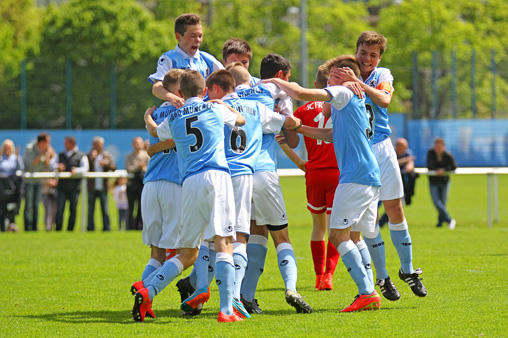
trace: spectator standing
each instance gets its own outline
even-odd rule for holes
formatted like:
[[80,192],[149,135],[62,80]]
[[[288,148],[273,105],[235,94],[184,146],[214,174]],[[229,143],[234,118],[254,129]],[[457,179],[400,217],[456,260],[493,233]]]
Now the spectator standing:
[[7,231],[18,231],[18,228],[14,222],[15,215],[19,214],[19,208],[22,196],[22,177],[16,175],[16,170],[23,170],[23,162],[15,152],[13,140],[7,139],[3,141],[0,151],[0,228],[1,232],[5,231],[6,222],[4,221],[8,220]]
[[451,218],[446,208],[446,205],[450,188],[450,177],[445,173],[453,171],[457,168],[456,162],[452,154],[445,149],[445,142],[443,138],[436,138],[434,142],[434,147],[429,150],[427,156],[427,168],[430,170],[437,171],[435,175],[429,176],[429,186],[432,199],[435,206],[438,212],[438,220],[437,227],[442,227],[443,223],[448,223],[448,227],[453,230],[455,227],[456,223],[455,219]]
[[[38,136],[37,139],[27,144],[23,154],[23,160],[25,171],[31,173],[45,171],[49,168],[53,155],[49,146],[50,142],[50,135],[42,131]],[[26,231],[37,231],[38,213],[42,185],[40,179],[27,179],[25,186],[24,227]]]
[[127,186],[127,177],[120,177],[115,181],[115,185],[113,189],[113,197],[115,201],[118,210],[118,214],[119,230],[126,230],[126,224],[128,212]]
[[[100,201],[103,224],[103,231],[110,231],[110,222],[108,206],[108,181],[104,178],[92,178],[88,180],[88,222],[87,231],[95,231],[94,217],[95,207],[97,197]],[[92,146],[92,150],[87,155],[90,168],[90,172],[106,172],[116,170],[116,165],[112,156],[109,152],[104,150],[104,138],[99,136],[93,137]]]
[[[46,231],[51,231],[56,220],[57,200],[57,187],[58,180],[54,178],[47,179],[42,179],[41,182],[42,185],[41,190],[41,197],[45,212],[44,216],[44,220]],[[51,140],[52,139],[48,138],[49,145],[48,146],[48,153],[50,158],[50,162],[48,167],[44,168],[43,171],[56,171],[58,164],[58,157],[56,152],[51,145]]]
[[[57,186],[58,195],[57,200],[56,230],[61,232],[63,225],[63,217],[67,199],[69,202],[69,217],[67,231],[73,231],[76,217],[76,209],[80,191],[80,178],[71,178],[69,179],[59,179]],[[79,173],[86,173],[89,169],[88,159],[85,153],[81,152],[78,147],[74,136],[65,136],[64,145],[65,150],[59,153],[59,163],[57,168],[59,172],[70,172],[72,176],[73,176]]]
[[[128,230],[141,230],[143,225],[141,215],[141,195],[143,187],[143,180],[149,159],[149,157],[145,149],[145,143],[141,137],[134,137],[132,145],[134,151],[126,156],[125,163],[126,170],[135,176],[132,178],[128,179],[127,186],[128,210],[128,214],[126,228]],[[135,218],[134,216],[134,210],[137,210]]]

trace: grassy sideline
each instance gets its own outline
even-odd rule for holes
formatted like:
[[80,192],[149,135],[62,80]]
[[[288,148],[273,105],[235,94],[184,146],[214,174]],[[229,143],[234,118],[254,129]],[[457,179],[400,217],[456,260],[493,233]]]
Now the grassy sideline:
[[[309,213],[306,209],[304,177],[281,177],[290,224],[290,233],[298,262],[299,276],[297,288],[314,310],[312,315],[299,315],[284,302],[284,286],[278,270],[273,245],[269,245],[267,262],[256,297],[265,313],[240,323],[220,324],[216,322],[219,299],[216,285],[212,285],[212,296],[200,317],[192,319],[180,318],[179,296],[173,283],[155,299],[154,310],[158,317],[139,324],[133,321],[130,314],[133,299],[129,292],[130,285],[139,278],[149,256],[149,249],[142,244],[139,232],[116,232],[116,212],[111,202],[113,232],[81,233],[79,222],[74,233],[46,233],[40,224],[38,233],[0,233],[0,282],[2,286],[0,317],[0,337],[199,337],[268,336],[291,337],[366,336],[375,337],[412,336],[482,336],[491,337],[508,336],[508,305],[502,294],[508,285],[508,207],[508,176],[499,176],[500,220],[491,230],[487,226],[487,176],[453,176],[449,207],[450,212],[457,220],[457,228],[453,231],[435,228],[437,213],[431,204],[426,176],[419,179],[413,204],[405,209],[413,241],[414,266],[423,268],[423,281],[429,292],[427,298],[417,298],[397,276],[398,259],[386,227],[381,230],[386,244],[387,268],[402,297],[397,303],[383,300],[380,311],[342,314],[338,310],[350,304],[357,290],[340,260],[334,279],[334,290],[317,292],[313,289],[314,275],[309,243],[311,227]],[[100,230],[100,211],[96,215]]]

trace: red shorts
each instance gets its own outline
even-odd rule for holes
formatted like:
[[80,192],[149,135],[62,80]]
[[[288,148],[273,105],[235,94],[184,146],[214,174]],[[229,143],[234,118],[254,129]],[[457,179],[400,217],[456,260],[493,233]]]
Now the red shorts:
[[331,214],[334,196],[336,188],[339,182],[339,177],[340,173],[338,169],[313,169],[307,171],[305,175],[306,179],[307,207],[311,213],[319,214],[326,211],[327,214]]

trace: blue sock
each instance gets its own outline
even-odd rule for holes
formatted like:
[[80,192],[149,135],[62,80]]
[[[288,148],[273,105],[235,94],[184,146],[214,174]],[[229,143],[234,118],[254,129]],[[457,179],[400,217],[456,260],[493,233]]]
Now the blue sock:
[[227,315],[231,315],[233,312],[233,306],[232,306],[235,270],[232,256],[228,254],[223,252],[217,253],[216,270],[216,284],[218,285],[220,297],[220,311]]
[[290,290],[296,292],[297,273],[297,269],[296,260],[293,249],[290,243],[282,243],[277,246],[277,255],[279,268],[280,272],[285,284],[285,288]]
[[208,243],[203,243],[199,250],[198,256],[194,265],[194,269],[192,269],[196,271],[196,289],[198,289],[209,285],[208,282],[208,268],[210,261]]
[[373,274],[371,266],[371,257],[368,250],[366,243],[362,240],[357,243],[356,244],[361,256],[362,262],[371,283],[374,284]]
[[146,278],[154,271],[162,265],[159,261],[153,258],[151,258],[146,265],[141,277],[141,280],[143,280]]
[[404,273],[414,273],[412,262],[412,246],[411,237],[409,233],[407,223],[405,219],[402,223],[396,224],[388,223],[390,231],[391,238],[399,257],[401,263],[401,267]]
[[380,231],[379,225],[376,224],[375,233],[367,235],[370,237],[374,234],[374,238],[368,238],[364,232],[364,240],[366,243],[373,263],[376,271],[376,279],[385,279],[388,277],[388,273],[386,269],[385,246],[384,242],[381,236]]
[[268,240],[266,237],[258,235],[250,235],[246,250],[248,262],[243,282],[241,288],[241,295],[248,301],[253,301],[260,277],[263,272],[267,253],[267,244]]
[[[216,252],[214,248],[210,248],[209,246],[209,257],[210,259],[208,269],[208,284],[209,286],[212,282],[215,275],[216,255]],[[212,245],[214,244],[212,243],[211,243]]]
[[150,281],[148,285],[145,285],[149,292],[149,296],[150,300],[153,300],[154,296],[159,293],[175,279],[184,270],[183,265],[178,258],[178,255],[165,262],[165,263],[159,270],[155,277]]
[[234,298],[240,301],[240,294],[241,290],[242,282],[244,278],[247,265],[247,257],[246,246],[242,243],[237,242],[233,244],[233,258],[235,266],[235,271],[234,294]]
[[342,258],[342,260],[348,271],[350,275],[358,287],[358,293],[361,295],[366,295],[371,294],[374,290],[374,286],[370,281],[368,277],[362,262],[361,256],[355,244],[351,240],[341,243],[337,248]]

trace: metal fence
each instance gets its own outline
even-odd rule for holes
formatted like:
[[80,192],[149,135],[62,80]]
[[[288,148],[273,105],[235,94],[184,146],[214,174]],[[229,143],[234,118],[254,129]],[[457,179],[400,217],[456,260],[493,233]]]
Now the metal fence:
[[[0,76],[0,129],[134,129],[143,127],[140,115],[149,106],[161,103],[151,93],[151,85],[147,80],[148,75],[156,71],[153,59],[127,66],[90,64],[85,61],[76,62],[35,59],[21,62],[19,74],[10,78]],[[406,55],[384,56],[381,66],[390,68],[395,78],[396,97],[391,106],[391,112],[409,113],[411,119],[490,118],[506,118],[508,102],[508,68],[499,66],[508,61],[508,55],[489,51],[470,50],[462,53],[431,51]],[[308,60],[311,70],[322,62],[318,60]],[[297,67],[301,60],[294,60],[293,64]],[[300,71],[295,68],[295,76]]]

